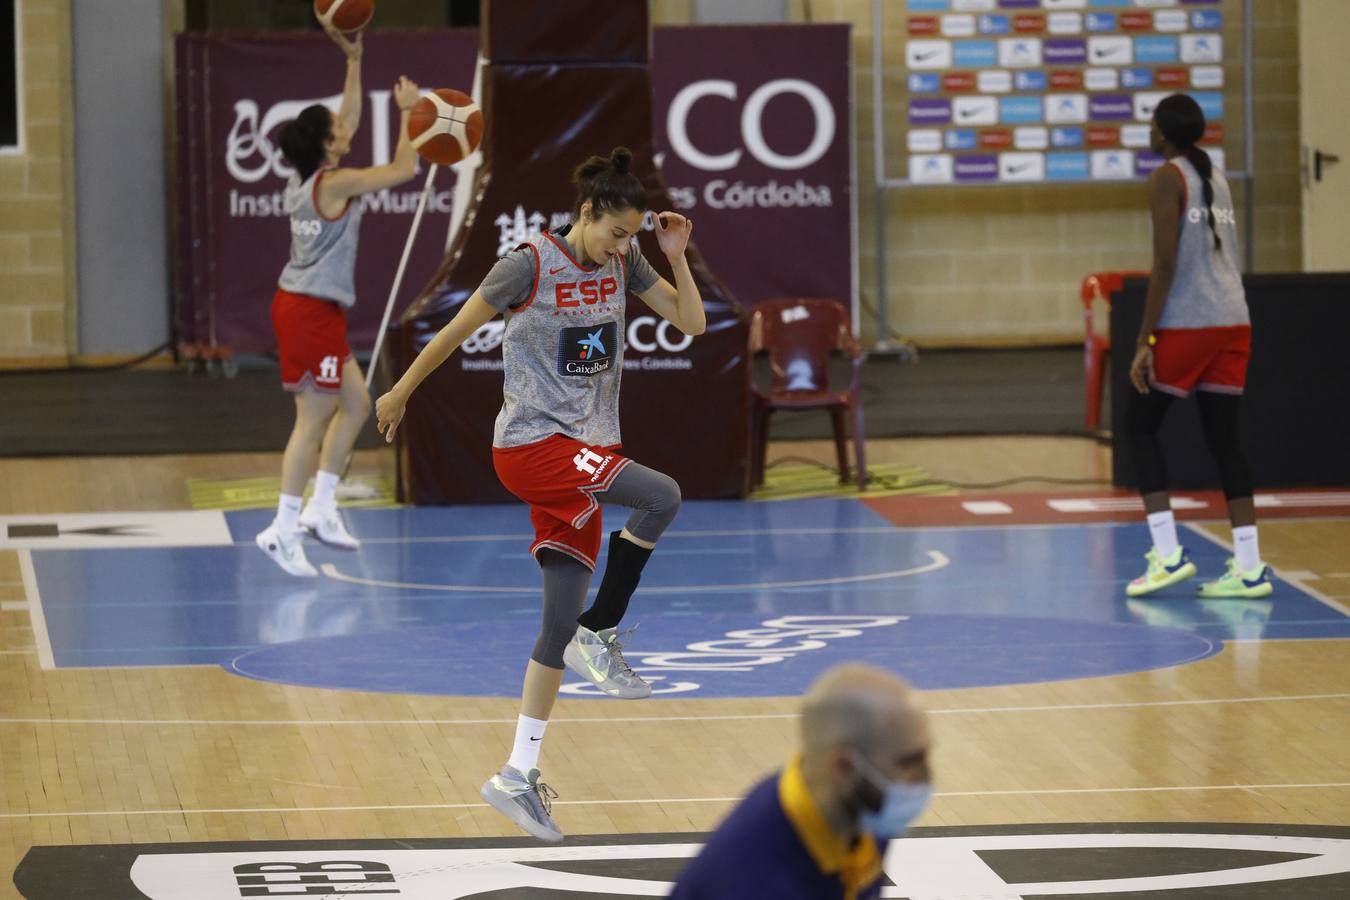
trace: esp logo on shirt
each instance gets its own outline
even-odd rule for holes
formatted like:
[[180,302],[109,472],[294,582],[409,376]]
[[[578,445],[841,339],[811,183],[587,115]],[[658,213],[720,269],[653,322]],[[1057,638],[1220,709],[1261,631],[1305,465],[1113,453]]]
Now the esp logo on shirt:
[[577,282],[555,282],[555,306],[559,308],[575,308],[583,305],[590,306],[608,303],[611,297],[618,293],[617,279],[613,277],[606,277],[602,279]]

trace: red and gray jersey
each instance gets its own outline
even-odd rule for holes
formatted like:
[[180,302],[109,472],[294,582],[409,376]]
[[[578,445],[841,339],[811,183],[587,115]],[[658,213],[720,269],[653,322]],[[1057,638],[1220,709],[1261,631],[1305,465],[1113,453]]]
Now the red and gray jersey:
[[285,200],[292,236],[290,258],[279,279],[278,285],[289,292],[327,299],[348,307],[355,305],[354,273],[359,227],[363,209],[360,198],[351,199],[337,218],[326,218],[318,208],[317,193],[320,180],[329,169],[321,168],[303,182],[294,174],[286,187]]
[[504,402],[495,424],[494,447],[505,448],[526,445],[558,433],[596,447],[620,445],[619,400],[625,326],[625,302],[630,262],[620,255],[599,266],[583,267],[574,257],[565,239],[546,233],[527,241],[535,268],[530,294],[507,308],[503,342]]
[[1238,240],[1232,195],[1224,175],[1215,169],[1211,176],[1215,229],[1222,242],[1221,248],[1215,249],[1209,221],[1209,211],[1203,197],[1203,179],[1188,159],[1178,156],[1168,161],[1181,175],[1185,190],[1179,232],[1175,274],[1164,308],[1156,327],[1163,329],[1184,329],[1234,326],[1250,324],[1238,257]]

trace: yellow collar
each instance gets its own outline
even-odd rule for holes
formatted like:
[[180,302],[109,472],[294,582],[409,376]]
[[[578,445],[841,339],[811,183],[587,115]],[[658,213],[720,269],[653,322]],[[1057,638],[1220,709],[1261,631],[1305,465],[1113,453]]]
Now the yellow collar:
[[882,872],[882,861],[873,835],[863,833],[854,846],[850,847],[830,829],[808,790],[802,773],[800,757],[796,757],[785,768],[778,782],[779,801],[785,814],[820,870],[828,874],[838,874],[843,882],[847,898],[855,896],[857,891],[873,882]]

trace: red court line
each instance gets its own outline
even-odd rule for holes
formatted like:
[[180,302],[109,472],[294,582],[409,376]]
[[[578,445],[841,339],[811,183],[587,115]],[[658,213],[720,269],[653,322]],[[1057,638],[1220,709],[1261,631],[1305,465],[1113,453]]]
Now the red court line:
[[[904,527],[932,526],[1023,525],[1136,522],[1142,518],[1142,508],[1137,494],[1123,491],[1101,491],[1085,492],[1059,491],[1028,493],[982,493],[941,496],[895,496],[863,499],[866,504],[893,524]],[[1320,518],[1350,517],[1350,489],[1340,490],[1297,490],[1258,492],[1256,497],[1258,517],[1266,519],[1303,517]],[[1220,491],[1180,491],[1173,494],[1173,509],[1180,520],[1226,520],[1226,508]]]

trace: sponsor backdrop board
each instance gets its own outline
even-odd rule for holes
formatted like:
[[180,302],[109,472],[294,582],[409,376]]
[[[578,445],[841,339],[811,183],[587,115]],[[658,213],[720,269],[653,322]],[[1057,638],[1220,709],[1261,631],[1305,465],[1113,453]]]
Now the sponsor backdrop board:
[[1158,101],[1172,93],[1187,92],[1200,103],[1209,124],[1202,144],[1224,168],[1226,64],[1239,50],[1225,42],[1224,19],[1231,14],[1219,0],[905,0],[903,13],[905,84],[905,173],[912,184],[1037,183],[1064,181],[1126,181],[1144,178],[1163,161],[1149,150],[1149,122]]
[[[828,296],[849,303],[853,295],[849,118],[849,28],[845,25],[655,28],[652,47],[652,132],[655,154],[670,187],[671,204],[696,220],[695,239],[710,268],[743,304],[781,295]],[[277,277],[287,258],[289,236],[281,198],[289,171],[277,144],[281,124],[312,102],[339,104],[343,59],[323,34],[182,34],[176,39],[177,159],[176,326],[183,341],[226,344],[241,352],[270,352],[274,347],[269,311]],[[360,166],[388,161],[396,142],[397,115],[390,88],[403,72],[424,86],[470,89],[479,40],[476,30],[415,31],[377,31],[366,36],[363,119],[347,163]],[[359,355],[370,350],[424,178],[420,175],[404,185],[367,197],[356,275],[358,303],[349,315],[350,342]],[[435,271],[444,251],[456,176],[452,170],[439,171],[395,310],[395,320]],[[524,193],[492,214],[500,255],[539,230],[566,222],[571,204],[558,205]],[[511,128],[529,133],[533,112],[521,109]]]

